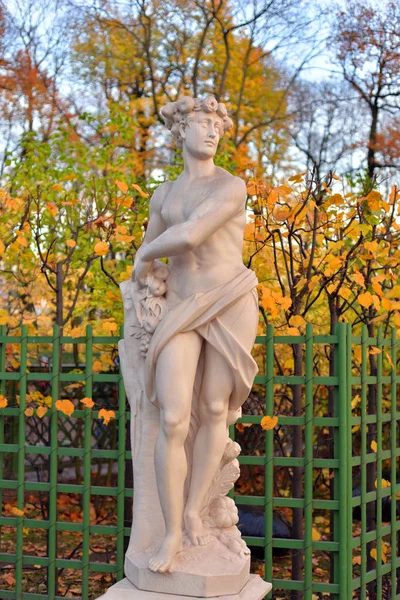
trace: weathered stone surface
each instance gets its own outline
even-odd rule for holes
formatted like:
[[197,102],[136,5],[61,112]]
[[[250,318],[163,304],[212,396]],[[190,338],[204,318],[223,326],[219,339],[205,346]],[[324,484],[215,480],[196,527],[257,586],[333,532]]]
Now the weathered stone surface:
[[196,597],[209,598],[224,594],[238,594],[249,580],[250,556],[246,555],[241,557],[232,553],[215,538],[211,538],[208,545],[200,547],[188,547],[176,556],[174,563],[174,572],[165,574],[152,572],[148,569],[149,555],[144,553],[134,555],[127,553],[125,560],[125,573],[127,577],[138,589],[143,590]]
[[[101,596],[98,600],[187,600],[187,596],[182,595],[153,592],[139,590],[126,579],[125,579],[110,588],[105,595]],[[234,595],[227,595],[217,596],[218,600],[262,600],[268,592],[272,589],[272,585],[264,581],[257,575],[251,575],[247,583],[239,593]],[[209,600],[213,600],[211,597]]]

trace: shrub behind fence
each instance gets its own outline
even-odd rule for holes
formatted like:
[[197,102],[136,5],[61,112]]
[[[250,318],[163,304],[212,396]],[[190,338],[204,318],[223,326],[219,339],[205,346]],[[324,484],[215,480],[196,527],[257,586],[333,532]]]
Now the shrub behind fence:
[[[265,562],[253,561],[253,566],[274,584],[273,598],[335,599],[400,598],[398,571],[400,567],[397,476],[400,453],[397,401],[397,345],[395,330],[385,340],[380,329],[376,337],[370,337],[364,326],[360,336],[352,335],[350,325],[338,324],[334,335],[313,335],[313,326],[307,325],[305,336],[278,336],[270,325],[265,336],[258,336],[254,351],[261,368],[255,380],[255,392],[266,399],[261,413],[279,416],[276,428],[264,431],[259,427],[263,414],[245,414],[231,433],[249,454],[240,457],[243,473],[233,494],[238,505],[261,515],[265,535],[244,537],[256,556],[263,549]],[[130,418],[120,372],[94,372],[99,347],[116,347],[119,337],[94,337],[89,325],[84,338],[63,337],[56,326],[51,337],[28,336],[24,326],[20,336],[6,336],[5,327],[0,327],[0,393],[10,401],[0,412],[0,493],[3,509],[0,519],[0,558],[5,573],[0,577],[0,598],[32,600],[80,597],[93,600],[114,581],[121,579],[131,510],[130,453],[126,446]],[[78,408],[70,418],[55,409],[55,400],[73,394],[92,398],[94,386],[108,385],[104,404],[116,413],[106,446],[96,433],[105,431],[97,409]],[[33,434],[38,410],[26,413],[28,392],[39,381],[47,381],[52,401],[46,414],[40,419],[41,437]],[[84,369],[60,370],[60,350],[72,345],[84,350]],[[37,352],[40,345],[51,358],[49,372],[28,367],[28,354]],[[274,520],[280,517],[290,524],[291,538],[274,537]],[[7,355],[19,347],[17,363],[7,369]],[[75,467],[69,480],[64,472],[66,456]],[[101,470],[107,462],[107,475]],[[79,435],[72,435],[78,424]]]

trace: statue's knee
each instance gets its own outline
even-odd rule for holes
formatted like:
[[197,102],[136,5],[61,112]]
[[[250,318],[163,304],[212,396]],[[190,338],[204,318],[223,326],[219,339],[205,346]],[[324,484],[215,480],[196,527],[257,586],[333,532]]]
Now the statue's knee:
[[188,427],[187,420],[183,418],[178,412],[172,411],[163,411],[161,424],[165,435],[168,437],[186,437],[186,432]]
[[205,405],[203,412],[202,410],[204,419],[208,420],[212,419],[217,421],[221,420],[225,417],[227,410],[227,401],[223,399],[214,399]]

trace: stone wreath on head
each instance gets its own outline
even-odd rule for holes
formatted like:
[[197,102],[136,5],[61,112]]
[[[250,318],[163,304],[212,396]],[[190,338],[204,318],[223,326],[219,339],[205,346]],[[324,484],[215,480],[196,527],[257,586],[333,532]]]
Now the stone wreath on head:
[[206,113],[216,113],[221,119],[223,123],[224,133],[233,128],[233,122],[228,116],[225,104],[219,103],[213,95],[209,95],[204,98],[194,98],[187,96],[181,97],[177,102],[170,102],[161,108],[160,112],[166,126],[171,132],[177,144],[178,148],[182,149],[183,141],[179,131],[180,124],[187,126],[190,121],[190,116],[192,113],[202,111]]

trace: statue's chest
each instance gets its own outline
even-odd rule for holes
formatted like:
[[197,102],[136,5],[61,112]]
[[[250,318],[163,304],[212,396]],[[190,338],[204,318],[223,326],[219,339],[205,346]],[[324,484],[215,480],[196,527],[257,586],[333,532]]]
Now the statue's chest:
[[175,182],[166,196],[161,211],[161,216],[165,224],[169,227],[181,223],[186,222],[192,213],[201,203],[209,193],[209,187],[194,185],[186,186]]

